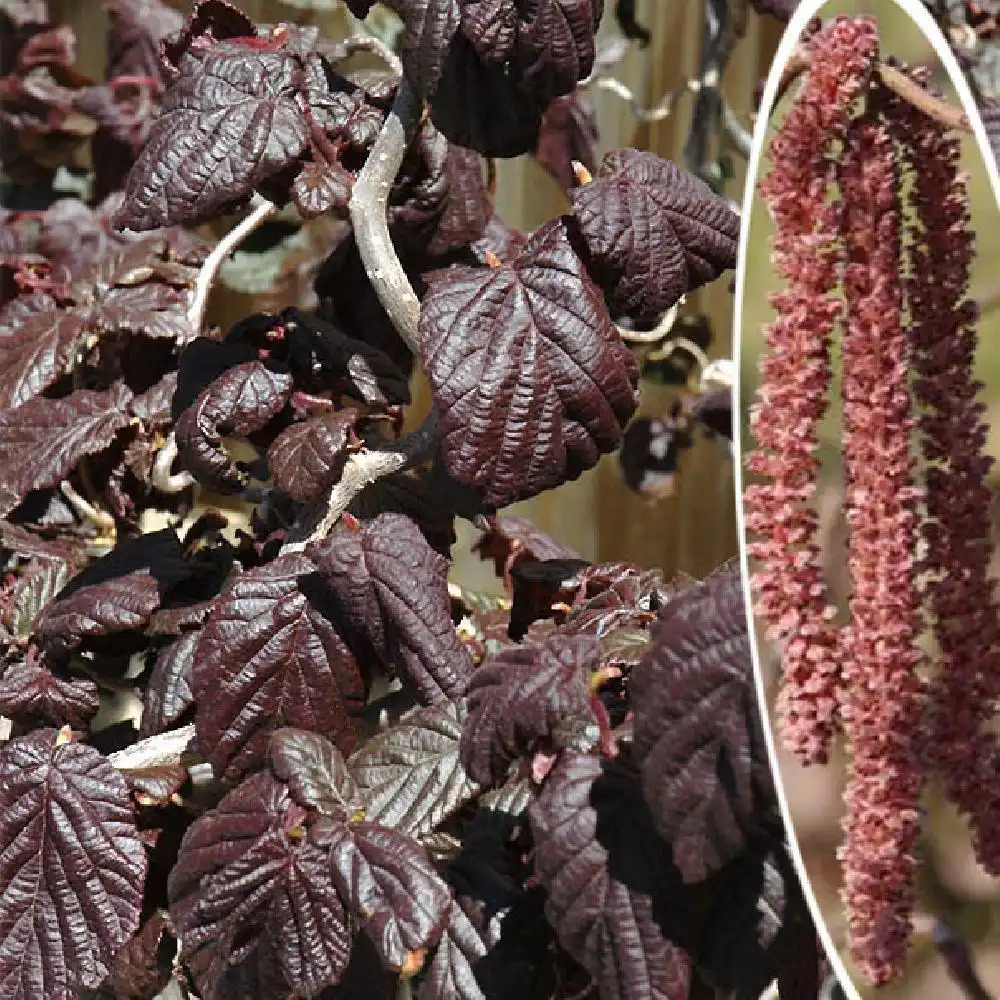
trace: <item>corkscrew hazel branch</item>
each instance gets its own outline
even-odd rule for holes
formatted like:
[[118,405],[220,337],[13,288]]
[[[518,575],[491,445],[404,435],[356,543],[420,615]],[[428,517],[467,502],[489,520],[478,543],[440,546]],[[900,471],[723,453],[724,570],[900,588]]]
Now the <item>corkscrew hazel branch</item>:
[[[419,357],[419,333],[420,303],[395,251],[388,228],[388,197],[405,153],[420,123],[423,107],[421,99],[404,76],[401,80],[393,106],[354,186],[349,207],[356,243],[371,285],[398,333],[413,354]],[[429,460],[437,450],[440,432],[436,415],[433,411],[417,430],[378,450],[363,449],[349,457],[340,478],[328,495],[324,514],[305,540],[293,537],[283,551],[300,551],[310,543],[326,536],[354,498],[364,489],[379,479]]]
[[[874,70],[887,88],[908,103],[945,127],[971,133],[971,124],[963,111],[931,93],[905,73],[885,61],[876,60]],[[779,80],[775,101],[775,106],[796,80],[810,69],[812,60],[810,46],[804,45],[798,47],[787,62]]]

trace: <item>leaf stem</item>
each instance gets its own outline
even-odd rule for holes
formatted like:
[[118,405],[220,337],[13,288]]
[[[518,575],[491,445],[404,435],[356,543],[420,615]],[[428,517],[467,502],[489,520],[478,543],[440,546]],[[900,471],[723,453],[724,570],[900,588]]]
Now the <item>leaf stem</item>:
[[418,332],[420,303],[398,258],[389,233],[387,214],[389,195],[407,149],[420,123],[423,102],[404,76],[400,82],[394,102],[381,131],[354,185],[349,205],[349,210],[356,242],[369,280],[379,300],[400,336],[414,355],[420,357]]
[[188,320],[195,337],[200,336],[209,294],[218,272],[223,262],[247,236],[278,210],[274,203],[262,198],[253,211],[231,230],[223,236],[202,264],[196,281],[193,298],[188,310]]

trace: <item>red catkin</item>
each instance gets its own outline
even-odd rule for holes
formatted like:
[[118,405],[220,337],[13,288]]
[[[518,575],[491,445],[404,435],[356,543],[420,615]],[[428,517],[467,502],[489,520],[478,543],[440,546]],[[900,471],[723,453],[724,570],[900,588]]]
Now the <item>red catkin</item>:
[[902,225],[896,152],[887,128],[873,117],[877,98],[870,96],[867,115],[853,122],[838,175],[845,260],[843,283],[847,319],[842,352],[845,496],[850,534],[849,563],[853,584],[849,623],[843,631],[843,718],[850,759],[841,858],[844,875],[843,890],[852,954],[869,982],[882,985],[901,970],[910,933],[917,862],[915,847],[920,830],[919,799],[923,783],[923,683],[918,671],[922,658],[917,642],[922,626],[916,575],[917,499],[909,441],[913,425],[909,385],[907,331],[903,324]]
[[782,649],[784,680],[779,706],[784,742],[806,763],[824,763],[837,720],[841,676],[839,642],[822,573],[817,536],[817,515],[811,504],[817,486],[817,425],[826,408],[830,379],[829,349],[842,306],[833,293],[837,280],[837,209],[826,200],[835,165],[829,157],[831,143],[845,135],[853,104],[867,82],[879,47],[875,22],[866,18],[839,18],[809,40],[810,70],[802,89],[768,150],[774,167],[759,186],[777,226],[772,255],[777,271],[787,280],[786,288],[770,298],[779,318],[764,331],[768,347],[757,404],[751,411],[751,429],[759,447],[747,457],[747,469],[765,480],[744,490],[745,525],[753,538],[747,549],[756,562],[754,585],[758,611]]
[[922,527],[925,549],[922,561],[938,650],[938,669],[929,697],[931,735],[928,762],[941,777],[947,795],[970,818],[977,857],[992,874],[1000,874],[1000,785],[997,781],[998,753],[996,737],[985,730],[1000,696],[1000,623],[994,581],[990,578],[991,492],[986,479],[993,461],[984,451],[987,438],[984,404],[977,398],[983,386],[973,377],[977,309],[966,297],[974,248],[970,226],[966,178],[959,171],[960,142],[937,123],[897,99],[892,104],[892,125],[912,164],[910,244],[911,272],[906,283],[913,350],[913,390],[919,413],[920,442],[926,465],[926,516]]

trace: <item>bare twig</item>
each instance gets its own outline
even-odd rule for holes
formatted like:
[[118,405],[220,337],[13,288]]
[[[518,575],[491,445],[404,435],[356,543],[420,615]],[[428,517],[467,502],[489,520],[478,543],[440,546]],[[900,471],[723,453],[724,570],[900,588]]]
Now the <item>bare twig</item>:
[[110,514],[96,507],[88,500],[79,494],[67,479],[60,483],[60,490],[67,501],[76,513],[81,517],[91,522],[103,532],[114,532],[116,528],[115,520]]
[[[880,60],[875,66],[875,70],[885,87],[926,115],[945,127],[971,133],[971,126],[965,112],[926,90],[902,71]],[[775,101],[775,107],[795,80],[810,68],[810,54],[807,46],[799,46],[787,62],[779,80]]]
[[731,106],[723,99],[722,113],[723,117],[723,127],[727,136],[739,154],[745,158],[749,158],[752,150],[752,131],[747,129]]
[[976,971],[969,942],[962,935],[943,921],[929,914],[915,914],[914,921],[914,932],[927,934],[933,942],[944,962],[949,975],[959,988],[965,1000],[995,1000],[992,994],[987,990]]
[[436,412],[432,412],[419,428],[378,450],[363,449],[349,456],[339,480],[330,491],[322,520],[311,530],[305,539],[292,538],[282,549],[282,554],[305,549],[312,542],[322,539],[327,535],[355,497],[365,488],[380,479],[424,462],[433,455],[439,444],[439,428]]
[[353,188],[349,208],[355,238],[369,281],[400,336],[414,355],[419,356],[418,330],[420,307],[419,301],[395,252],[388,230],[387,213],[389,194],[407,149],[420,122],[423,102],[404,76],[400,83],[393,106]]
[[700,83],[696,80],[685,80],[672,90],[663,95],[656,104],[648,107],[644,106],[632,90],[617,78],[600,76],[589,83],[581,83],[579,87],[592,86],[612,93],[628,103],[633,116],[641,123],[651,123],[663,120],[670,116],[678,99],[688,93],[697,93]]
[[878,71],[883,82],[887,88],[925,114],[946,127],[966,132],[971,132],[970,122],[962,110],[935,96],[922,87],[904,73],[889,64],[879,62]]
[[702,44],[697,96],[690,130],[683,155],[690,170],[706,181],[712,181],[709,165],[709,154],[714,138],[718,135],[722,112],[721,79],[736,37],[728,0],[708,0],[704,5],[705,29]]
[[166,442],[157,454],[153,464],[150,480],[152,486],[161,493],[168,494],[176,494],[195,484],[195,478],[185,470],[172,475],[171,468],[178,455],[178,448],[174,433],[171,432]]
[[176,765],[187,763],[187,748],[195,736],[195,725],[191,724],[149,737],[121,750],[109,755],[109,762],[119,771],[141,771],[149,768]]
[[218,272],[223,262],[247,236],[277,211],[277,205],[263,198],[255,209],[230,231],[225,234],[203,263],[197,278],[193,298],[188,310],[188,319],[196,337],[200,335],[209,294]]
[[355,34],[337,43],[331,49],[330,54],[332,61],[337,62],[347,58],[356,52],[365,51],[375,55],[383,61],[395,77],[401,78],[403,74],[402,62],[393,50],[380,39],[372,35],[364,34]]
[[680,306],[684,304],[686,298],[682,296],[680,300],[664,312],[654,327],[647,331],[632,330],[618,326],[617,330],[623,342],[635,344],[654,344],[659,342],[671,331],[678,317]]

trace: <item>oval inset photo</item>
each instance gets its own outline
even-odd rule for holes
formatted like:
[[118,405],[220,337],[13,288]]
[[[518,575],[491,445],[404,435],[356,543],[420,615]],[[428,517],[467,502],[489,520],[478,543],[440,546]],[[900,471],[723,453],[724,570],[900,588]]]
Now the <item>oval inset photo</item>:
[[737,309],[741,311],[740,398],[743,522],[752,601],[758,624],[758,662],[787,816],[825,929],[861,996],[981,999],[1000,995],[1000,749],[996,708],[1000,690],[1000,535],[996,515],[1000,442],[1000,221],[997,170],[974,100],[990,122],[996,85],[997,23],[984,4],[941,4],[938,23],[919,2],[803,3],[795,14],[765,89],[755,148],[759,156],[746,200]]

